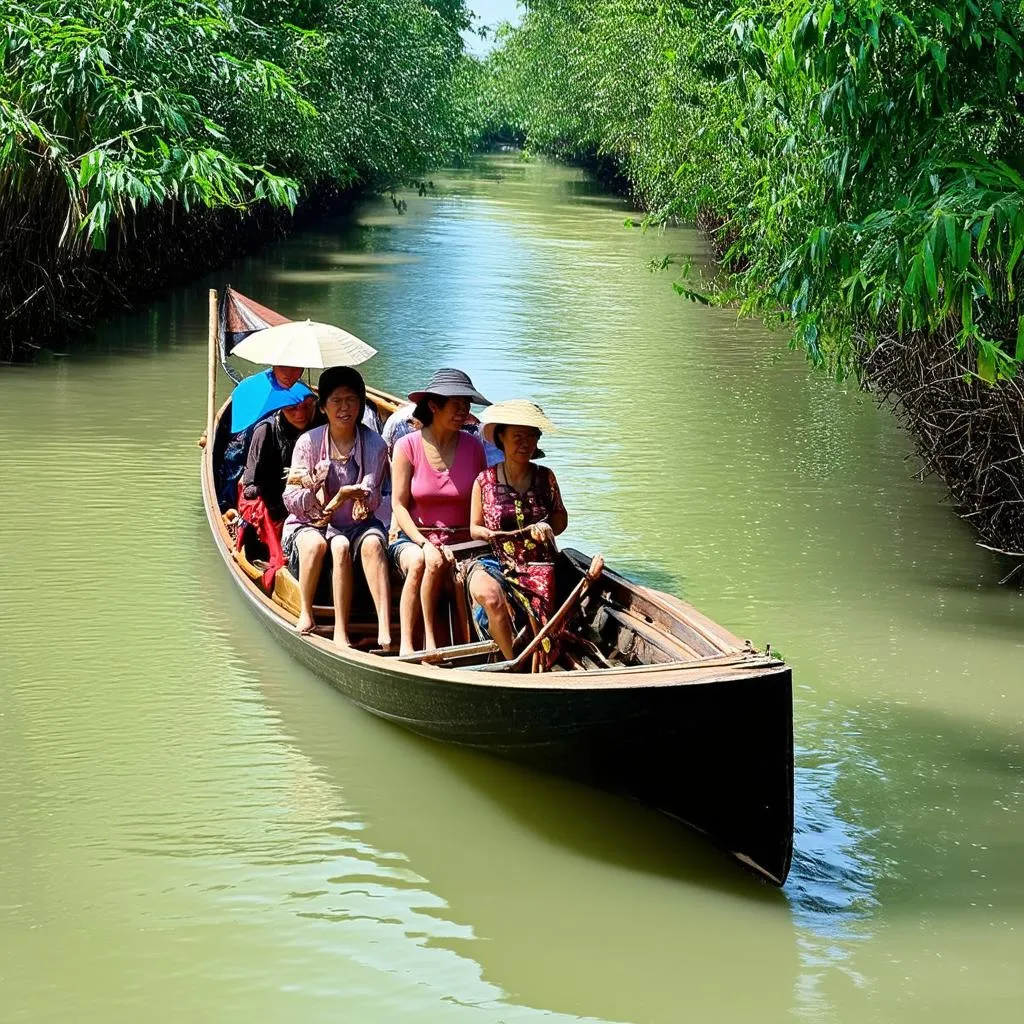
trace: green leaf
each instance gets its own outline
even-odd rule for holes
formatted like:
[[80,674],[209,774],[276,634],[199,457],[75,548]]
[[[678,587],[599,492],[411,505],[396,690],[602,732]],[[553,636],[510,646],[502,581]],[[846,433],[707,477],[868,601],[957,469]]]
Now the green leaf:
[[1011,49],[1018,59],[1024,59],[1024,52],[1015,40],[1003,29],[997,28],[995,32],[996,38],[1006,46]]
[[926,242],[924,247],[923,260],[923,268],[926,285],[932,301],[936,301],[938,296],[938,287],[937,274],[933,252],[930,244]]
[[952,19],[948,12],[941,7],[937,6],[933,6],[931,10],[932,15],[941,23],[947,34],[952,34]]
[[978,237],[977,250],[980,258],[983,252],[992,222],[993,215],[990,210],[983,219]]
[[948,214],[943,217],[943,220],[947,244],[950,250],[955,249],[957,242],[956,236],[957,234],[957,227],[955,218]]
[[1015,268],[1024,250],[1024,233],[1018,237],[1008,260],[1006,270],[1007,280],[1012,283],[1013,276]]
[[977,372],[979,377],[989,383],[994,383],[996,378],[996,356],[993,346],[989,342],[979,339],[977,347]]
[[957,268],[962,271],[968,266],[971,257],[972,241],[972,237],[969,231],[963,231],[960,236],[959,243],[957,250]]

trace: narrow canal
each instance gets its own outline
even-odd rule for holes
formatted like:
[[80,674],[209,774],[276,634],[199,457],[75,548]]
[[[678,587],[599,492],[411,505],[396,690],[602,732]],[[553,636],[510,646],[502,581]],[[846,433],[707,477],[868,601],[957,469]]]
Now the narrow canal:
[[[682,301],[646,263],[668,252],[706,262],[708,253],[692,230],[645,234],[622,226],[630,209],[575,169],[503,155],[437,178],[430,196],[407,195],[404,215],[383,200],[294,238],[98,331],[92,346],[46,364],[0,372],[0,479],[5,480],[3,613],[0,617],[0,1018],[6,1021],[527,1021],[1011,1021],[1019,1014],[1024,943],[1024,608],[1021,592],[996,585],[1008,566],[976,547],[933,484],[915,482],[908,440],[868,396],[815,372],[762,326]],[[489,398],[534,397],[564,429],[544,446],[564,488],[573,544],[692,602],[742,636],[777,647],[795,668],[798,830],[794,871],[783,893],[767,890],[667,822],[608,797],[419,740],[368,716],[281,655],[234,593],[209,541],[198,494],[198,438],[205,412],[206,287],[226,282],[282,312],[343,324],[380,350],[364,368],[371,383],[408,392],[439,365],[463,366]]]

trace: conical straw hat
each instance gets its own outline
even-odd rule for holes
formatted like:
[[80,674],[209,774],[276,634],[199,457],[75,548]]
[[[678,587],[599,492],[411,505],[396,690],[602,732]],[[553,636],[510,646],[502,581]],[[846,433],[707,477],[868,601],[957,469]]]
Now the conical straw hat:
[[494,432],[499,425],[514,425],[532,427],[542,432],[557,433],[558,429],[544,413],[540,406],[528,400],[522,399],[513,399],[489,405],[479,416],[484,438],[490,443],[494,444]]

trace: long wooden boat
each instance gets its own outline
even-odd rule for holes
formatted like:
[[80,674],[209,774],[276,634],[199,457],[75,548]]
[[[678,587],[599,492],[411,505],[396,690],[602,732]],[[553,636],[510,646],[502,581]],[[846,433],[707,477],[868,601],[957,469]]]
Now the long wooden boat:
[[[377,625],[354,610],[351,630],[357,645],[342,650],[329,639],[333,609],[317,606],[318,631],[309,635],[297,634],[297,583],[286,569],[278,572],[272,594],[260,585],[261,567],[236,550],[230,522],[217,505],[212,443],[204,446],[201,477],[203,500],[215,545],[237,586],[264,626],[292,656],[364,709],[431,739],[458,744],[591,784],[639,801],[695,828],[769,882],[782,886],[790,869],[793,829],[792,671],[781,660],[761,653],[674,596],[630,581],[606,566],[590,580],[590,559],[569,548],[559,552],[557,602],[576,596],[563,655],[550,672],[521,672],[530,662],[504,663],[494,644],[467,642],[402,659],[360,649],[373,643]],[[212,292],[210,374],[207,437],[212,438],[223,409],[216,411],[216,297]],[[367,392],[382,413],[391,412],[401,401],[372,387]],[[458,608],[451,608],[452,634],[458,641]]]

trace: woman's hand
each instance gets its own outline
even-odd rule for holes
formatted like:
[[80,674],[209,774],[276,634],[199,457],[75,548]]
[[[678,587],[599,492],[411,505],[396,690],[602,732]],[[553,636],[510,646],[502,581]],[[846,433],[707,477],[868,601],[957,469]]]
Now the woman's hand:
[[326,480],[330,465],[329,461],[321,461],[316,467],[309,469],[301,465],[287,470],[285,476],[286,485],[297,486],[314,493],[321,488]]
[[331,465],[330,460],[321,460],[309,471],[308,478],[309,482],[307,485],[308,489],[315,491],[325,484]]
[[365,499],[370,493],[370,489],[361,484],[354,484],[341,487],[332,501],[333,507],[338,507],[345,502],[359,498]]
[[529,535],[536,543],[546,543],[554,545],[555,541],[555,535],[553,530],[549,523],[543,521],[529,526]]
[[346,502],[358,497],[365,498],[368,493],[368,489],[359,484],[343,486],[325,505],[316,504],[319,510],[318,514],[312,516],[313,525],[324,526],[333,516],[334,512]]
[[315,497],[312,497],[305,509],[305,514],[311,524],[319,526],[326,525],[330,518],[330,514]]
[[455,557],[450,548],[446,545],[436,545],[428,540],[422,547],[424,558],[427,567],[435,569],[441,568],[444,564],[455,565]]

